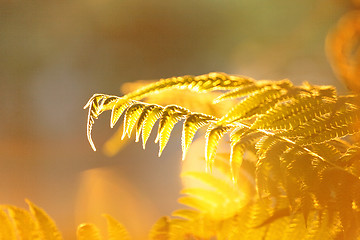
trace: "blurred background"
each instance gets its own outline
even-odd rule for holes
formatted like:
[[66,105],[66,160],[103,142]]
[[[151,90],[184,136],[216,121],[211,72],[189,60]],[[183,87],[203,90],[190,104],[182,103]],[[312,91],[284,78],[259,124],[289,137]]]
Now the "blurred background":
[[324,43],[327,32],[348,8],[348,2],[339,0],[228,0],[224,1],[208,0],[190,1],[186,0],[162,1],[119,0],[35,1],[0,0],[0,95],[2,100],[0,106],[0,204],[9,204],[26,207],[24,199],[28,198],[43,209],[55,220],[65,239],[74,239],[77,225],[83,222],[92,222],[105,227],[105,220],[100,214],[108,213],[125,225],[135,239],[145,239],[151,226],[160,216],[169,215],[181,206],[176,202],[181,188],[180,172],[182,167],[180,141],[181,127],[176,128],[161,158],[157,157],[158,146],[150,142],[144,152],[141,145],[132,141],[119,153],[110,158],[101,151],[103,145],[117,130],[109,128],[109,114],[103,114],[94,126],[93,137],[99,151],[93,153],[86,139],[86,125],[87,111],[81,109],[94,93],[121,95],[120,86],[125,82],[185,75],[196,75],[216,71],[250,76],[256,79],[278,79],[288,78],[297,84],[306,81],[316,84],[326,84],[335,85],[340,93],[345,93],[346,89],[335,77],[327,61],[324,49]]

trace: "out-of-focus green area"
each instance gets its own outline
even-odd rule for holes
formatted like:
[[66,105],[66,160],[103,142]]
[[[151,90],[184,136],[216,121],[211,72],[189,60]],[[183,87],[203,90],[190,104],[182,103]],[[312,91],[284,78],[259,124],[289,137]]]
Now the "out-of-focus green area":
[[[305,80],[315,84],[329,84],[337,86],[341,93],[347,91],[332,73],[324,52],[324,41],[328,31],[346,10],[348,2],[337,0],[235,0],[219,1],[213,0],[183,1],[91,0],[69,1],[8,1],[0,1],[0,95],[2,100],[0,106],[0,203],[25,206],[24,198],[28,198],[43,208],[54,218],[66,239],[74,239],[76,224],[88,221],[104,223],[100,214],[106,212],[123,222],[136,239],[143,239],[151,225],[161,216],[168,215],[179,206],[176,202],[181,186],[179,175],[181,167],[180,128],[175,129],[169,144],[161,158],[157,158],[157,145],[150,143],[146,151],[141,150],[141,144],[130,144],[119,154],[111,158],[107,157],[99,151],[94,153],[87,142],[85,129],[87,113],[82,107],[93,93],[121,94],[119,90],[122,82],[167,77],[189,74],[200,74],[216,71],[250,76],[256,79],[279,79],[288,78],[298,84]],[[109,116],[105,114],[95,124],[93,136],[99,150],[102,145],[115,131],[109,128]]]

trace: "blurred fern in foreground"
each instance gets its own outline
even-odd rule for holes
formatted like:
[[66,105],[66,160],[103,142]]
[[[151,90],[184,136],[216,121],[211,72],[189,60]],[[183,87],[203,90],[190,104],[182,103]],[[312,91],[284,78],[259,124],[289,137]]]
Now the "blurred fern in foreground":
[[[155,142],[159,142],[159,157],[165,148],[175,124],[183,119],[183,129],[181,141],[184,159],[197,130],[206,126],[206,137],[205,156],[207,170],[211,172],[216,161],[216,153],[219,142],[226,134],[230,135],[229,177],[235,185],[241,180],[240,175],[245,166],[250,166],[247,174],[255,179],[257,195],[248,199],[248,205],[244,206],[239,202],[235,208],[240,210],[234,215],[264,221],[257,226],[267,226],[265,232],[257,238],[255,234],[249,234],[254,239],[272,239],[273,224],[282,220],[284,225],[290,224],[287,231],[288,237],[297,236],[301,239],[315,238],[320,234],[321,238],[354,239],[360,234],[359,229],[360,183],[359,146],[347,136],[358,132],[360,113],[359,99],[357,95],[348,95],[338,96],[333,86],[315,86],[305,83],[301,86],[295,86],[288,80],[273,81],[265,80],[257,81],[248,77],[227,75],[223,73],[212,73],[203,75],[167,78],[140,88],[121,97],[102,94],[95,94],[84,107],[89,109],[87,127],[87,136],[94,151],[95,146],[91,138],[91,132],[95,119],[105,111],[111,110],[110,127],[114,126],[123,114],[123,129],[122,138],[130,137],[134,130],[136,142],[142,138],[144,148],[156,121],[160,122]],[[148,97],[159,95],[166,101],[166,92],[175,89],[181,90],[186,89],[196,93],[197,99],[213,91],[221,91],[213,101],[214,105],[227,100],[236,101],[231,109],[221,116],[197,112],[179,105],[161,105],[140,101]],[[188,192],[191,196],[180,201],[203,212],[208,207],[213,207],[216,195],[224,189],[218,188],[210,192],[199,189]],[[219,218],[216,214],[211,217],[202,215],[201,220],[190,234],[205,239],[215,236],[227,239],[231,236],[218,235],[217,228],[211,225],[214,218],[219,225]],[[198,218],[193,212],[186,211],[178,213],[187,220],[171,220],[168,229],[183,228],[183,224]],[[250,231],[255,224],[240,225],[244,222],[229,220],[235,229],[241,226]],[[196,232],[204,226],[209,223],[210,228],[202,235]],[[250,160],[245,157],[250,152],[256,157]],[[169,220],[163,219],[160,225],[168,224]],[[234,232],[234,239],[240,238]],[[222,201],[231,201],[227,197]],[[279,231],[284,228],[278,226]],[[299,234],[300,229],[304,234]]]
[[[47,215],[45,211],[29,201],[27,201],[30,210],[26,210],[15,206],[5,205],[1,206],[0,215],[0,239],[5,240],[23,240],[27,239],[52,240],[61,240],[63,239],[53,220]],[[125,240],[130,238],[127,232],[123,226],[109,215],[103,215],[106,217],[108,224],[108,240]],[[89,223],[85,223],[78,226],[77,239],[80,240],[101,240],[102,238],[98,229],[95,225]]]

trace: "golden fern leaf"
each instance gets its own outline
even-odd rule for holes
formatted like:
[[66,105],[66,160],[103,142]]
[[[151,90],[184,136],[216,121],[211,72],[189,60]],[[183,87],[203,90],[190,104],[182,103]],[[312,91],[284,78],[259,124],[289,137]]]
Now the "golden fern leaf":
[[[179,89],[174,88],[163,93],[156,93],[149,95],[145,98],[146,102],[161,105],[166,105],[170,104],[175,105],[179,105],[193,111],[217,116],[221,116],[225,111],[231,107],[232,101],[220,104],[215,109],[213,103],[213,99],[218,96],[218,92],[206,92],[198,94],[194,94],[194,92],[188,89],[182,89],[180,92]],[[122,84],[121,88],[125,94],[136,90],[146,85],[153,83],[153,81],[137,81],[135,82],[129,82]]]
[[271,110],[276,107],[276,106],[281,105],[292,100],[294,96],[293,97],[294,93],[291,91],[279,91],[280,94],[269,100],[260,104],[249,111],[245,114],[243,118],[245,119],[249,119],[254,117],[258,117],[255,119],[258,119],[265,115]]
[[231,99],[236,98],[240,98],[259,91],[260,90],[265,86],[269,86],[271,85],[271,81],[260,81],[258,82],[249,82],[248,84],[244,84],[240,86],[229,92],[227,92],[219,96],[213,100],[214,103],[218,103],[222,101]]
[[264,234],[263,239],[270,239],[268,240],[275,239],[279,239],[279,236],[282,236],[285,228],[286,229],[288,227],[290,220],[288,217],[280,217],[280,218],[273,222],[267,226],[265,226],[266,228],[266,230]]
[[[286,147],[287,146],[291,145],[291,142],[288,142],[281,138],[276,135],[264,135],[264,136],[260,138],[260,139],[255,145],[256,151],[257,149],[257,154],[260,158],[265,156],[264,155],[265,153],[266,155],[268,151],[273,148],[275,149],[280,146],[273,146],[276,144],[282,145],[283,143]],[[279,157],[281,156],[279,154],[275,154]],[[283,151],[285,149],[283,149],[279,151]]]
[[337,159],[337,163],[338,165],[347,167],[352,165],[354,162],[355,161],[360,158],[360,147],[355,145],[348,148],[346,152],[339,158]]
[[240,86],[229,92],[223,94],[218,97],[214,100],[214,104],[224,100],[243,97],[258,92],[267,87],[275,88],[279,90],[283,89],[286,90],[292,87],[292,83],[289,80],[285,79],[287,80],[275,81],[270,81],[266,80],[254,82]]
[[252,81],[249,77],[234,76],[230,76],[224,73],[213,72],[213,73],[206,74],[197,76],[189,76],[175,77],[163,79],[159,81],[148,85],[135,91],[125,95],[126,98],[135,100],[143,98],[152,94],[167,90],[174,88],[182,89],[187,88],[193,91],[200,92],[205,91],[209,91],[225,89],[230,89]]
[[122,140],[127,134],[129,138],[130,138],[132,130],[137,122],[137,121],[140,116],[142,112],[145,107],[145,104],[141,103],[135,103],[128,108],[127,108],[124,119],[124,127],[123,134],[121,138]]
[[[335,209],[339,215],[339,219],[341,223],[343,230],[344,235],[360,236],[358,225],[359,223],[355,220],[359,215],[358,206],[359,200],[358,193],[360,190],[360,184],[357,177],[347,174],[339,169],[333,168],[328,168],[323,171],[321,181],[322,193],[319,197],[319,201],[324,204],[331,206],[332,201],[336,203],[329,209]],[[331,199],[331,201],[326,201],[327,199]]]
[[265,239],[263,238],[266,232],[266,227],[258,228],[254,228],[257,226],[261,223],[266,219],[268,218],[269,214],[267,209],[269,209],[267,204],[264,202],[258,201],[256,202],[250,206],[250,211],[249,211],[247,216],[246,217],[246,221],[244,221],[245,225],[246,231],[239,236],[241,236],[242,234],[243,239]]
[[159,141],[160,148],[159,146],[159,156],[160,156],[168,141],[172,130],[175,124],[190,112],[186,109],[175,105],[171,105],[164,108],[162,114],[159,124],[158,133],[155,142],[156,143]]
[[197,218],[199,215],[199,211],[194,210],[190,209],[180,209],[178,210],[177,210],[173,212],[172,211],[172,216],[179,217],[189,220],[193,220]]
[[143,147],[145,150],[145,146],[148,139],[150,135],[152,129],[156,121],[161,117],[163,109],[164,108],[158,105],[149,105],[144,108],[144,109],[139,118],[137,125],[136,137],[136,141],[138,141],[140,136],[141,130],[142,132]]
[[276,129],[294,129],[303,124],[304,123],[311,121],[317,117],[319,117],[332,111],[336,104],[336,103],[331,101],[327,103],[320,102],[316,103],[309,108],[295,114],[291,115],[284,119],[281,119],[272,124],[272,126],[268,126],[269,128]]
[[222,117],[218,120],[217,125],[229,124],[244,117],[248,112],[258,106],[262,103],[277,98],[281,95],[279,89],[270,87],[271,86],[267,86],[256,92],[250,95],[241,101],[230,110],[226,115]]
[[[257,128],[264,129],[287,129],[294,128],[300,124],[312,119],[317,116],[321,116],[321,115],[331,111],[335,105],[335,101],[329,100],[328,99],[324,100],[320,97],[307,96],[305,97],[295,98],[285,104],[276,106],[276,107],[270,110],[267,114],[260,118],[258,118],[252,127],[255,129]],[[323,108],[326,107],[326,109]]]
[[102,240],[99,229],[96,226],[96,225],[89,223],[83,223],[78,226],[77,233],[77,240]]
[[149,234],[149,239],[154,240],[169,240],[170,221],[171,220],[167,217],[162,217],[153,225]]
[[[199,189],[194,188],[182,191],[189,196],[181,198],[180,202],[182,202],[198,210],[176,210],[172,215],[184,219],[178,219],[168,220],[166,232],[170,239],[186,239],[186,236],[190,238],[210,239],[216,237],[216,239],[255,239],[253,240],[268,239],[332,239],[342,226],[337,222],[333,222],[328,219],[329,215],[312,208],[312,204],[304,198],[307,195],[301,195],[304,199],[301,200],[300,207],[302,207],[301,212],[291,212],[288,206],[287,199],[283,197],[271,198],[255,199],[247,204],[243,204],[229,215],[223,213],[223,215],[210,215],[212,208],[219,208],[219,204],[229,201],[231,206],[235,205],[231,201],[232,198],[226,195],[224,188],[215,183],[217,178],[207,173],[196,173],[192,172],[189,176],[194,176],[202,182],[210,186],[219,186],[214,188],[215,194],[209,190],[201,188]],[[304,219],[304,211],[306,212],[308,221],[307,228]],[[184,173],[185,176],[190,173]],[[305,194],[310,191],[304,191]]]
[[239,171],[242,164],[243,159],[243,155],[245,151],[245,145],[240,143],[241,137],[249,131],[247,128],[243,127],[237,127],[230,135],[231,148],[230,155],[230,166],[232,178],[235,183],[237,181],[238,171]]
[[182,158],[184,161],[187,152],[193,139],[195,134],[198,129],[208,124],[215,119],[213,116],[211,116],[203,114],[189,114],[186,118],[183,125],[182,138],[182,154],[183,152]]
[[120,223],[112,217],[109,215],[105,214],[104,216],[107,220],[108,230],[108,240],[129,240],[130,238],[129,234],[125,227]]
[[[142,134],[144,148],[155,123],[159,119],[159,127],[156,141],[160,141],[159,156],[169,140],[172,129],[178,121],[185,118],[182,135],[183,159],[197,130],[210,123],[206,133],[206,147],[205,156],[207,169],[211,170],[214,164],[216,152],[220,140],[228,131],[232,132],[230,136],[230,167],[233,178],[245,169],[253,171],[250,175],[256,179],[257,189],[260,194],[265,193],[276,201],[285,194],[292,214],[302,215],[311,230],[310,219],[314,211],[328,209],[331,213],[339,214],[343,226],[354,220],[354,212],[360,205],[360,195],[351,192],[359,192],[360,180],[360,165],[357,160],[359,155],[357,149],[348,142],[345,136],[359,132],[360,114],[360,105],[356,95],[337,96],[335,88],[327,86],[315,86],[305,83],[299,87],[295,87],[288,80],[280,81],[257,81],[244,77],[229,76],[221,73],[212,73],[205,75],[163,79],[121,97],[102,95],[95,95],[89,100],[88,131],[89,142],[94,147],[91,138],[91,129],[95,119],[104,111],[112,109],[111,126],[120,118],[121,114],[125,111],[123,136],[131,134],[132,129],[136,126],[136,142]],[[218,119],[212,116],[193,112],[176,105],[160,106],[136,101],[170,89],[185,89],[198,92],[225,90],[214,102],[218,102],[228,99],[242,98],[233,108]],[[209,201],[213,189],[225,194],[219,186],[214,185],[205,191],[193,189],[184,191],[189,196],[179,200],[198,209],[210,210],[219,199],[213,196]],[[278,225],[266,226],[256,236],[264,238],[277,234],[284,222],[293,223],[291,219],[278,221]],[[178,221],[178,225],[171,223],[178,232],[190,225],[189,221]],[[248,225],[253,220],[260,221],[262,217],[256,214],[255,207],[249,213]],[[243,155],[256,154],[256,160],[242,163]],[[346,206],[344,210],[334,207],[334,203]],[[226,232],[230,225],[225,224],[220,232]],[[204,225],[214,223],[193,219]],[[258,206],[267,216],[272,213]],[[339,189],[338,185],[349,185],[353,186]],[[246,236],[254,236],[254,231],[248,231]],[[354,224],[349,229],[343,229],[348,235]],[[338,174],[330,182],[329,177],[333,175]],[[212,184],[219,181],[207,179]],[[228,190],[236,196],[239,192]],[[229,176],[229,171],[222,171]],[[218,238],[224,236],[219,232]],[[175,238],[172,234],[168,238]]]
[[335,146],[328,143],[323,143],[321,144],[316,144],[312,145],[312,151],[322,157],[328,160],[329,161],[333,162],[341,157],[342,154],[341,153]]
[[217,147],[219,143],[219,141],[223,136],[225,134],[232,128],[228,126],[213,126],[208,128],[206,135],[206,142],[205,157],[207,166],[207,170],[211,171],[212,170],[212,166],[215,158]]
[[110,123],[110,127],[113,128],[113,127],[117,122],[121,116],[124,111],[135,102],[133,100],[129,100],[125,98],[118,98],[115,103],[115,104],[112,109]]
[[16,240],[16,234],[15,230],[14,225],[2,208],[0,211],[0,239],[5,240]]
[[209,239],[213,236],[214,236],[216,227],[215,222],[203,217],[202,215],[199,215],[198,218],[192,221],[188,221],[181,219],[172,219],[171,222],[170,234],[169,240],[186,239]]
[[308,226],[308,218],[314,204],[314,201],[312,196],[307,186],[303,185],[300,189],[300,208],[304,218],[306,229]]
[[181,191],[181,194],[184,194],[198,198],[202,201],[204,201],[210,203],[211,205],[215,205],[222,202],[224,200],[224,196],[217,192],[216,191],[198,187],[199,188],[186,188]]
[[178,202],[189,207],[196,209],[201,212],[207,213],[211,211],[215,207],[212,203],[205,201],[204,201],[201,199],[195,198],[197,197],[183,196],[185,197],[180,197],[178,200]]
[[[269,193],[276,196],[278,193],[278,187],[282,185],[283,179],[283,171],[280,164],[280,159],[283,153],[289,149],[291,145],[290,143],[282,141],[281,140],[271,136],[267,137],[264,137],[259,143],[257,147],[260,153],[259,158],[256,164],[255,174],[256,184],[258,191],[260,195],[264,193]],[[271,183],[276,183],[275,185]]]
[[297,135],[299,140],[295,141],[301,145],[306,145],[316,143],[320,143],[331,140],[335,138],[343,137],[347,135],[357,133],[360,129],[353,123],[360,122],[360,109],[352,109],[344,112],[337,113],[332,116],[325,118],[318,118],[312,122],[305,125],[297,130],[289,131],[286,135],[294,136],[295,132],[302,132]]
[[[319,105],[311,109],[313,107],[304,107],[305,111],[306,109],[316,112],[314,118],[303,121],[299,127],[286,132],[280,135],[288,137],[308,136],[317,132],[321,132],[323,128],[330,128],[338,126],[341,127],[345,126],[352,127],[352,124],[356,122],[359,117],[359,108],[352,104],[346,103],[342,99],[336,102],[327,101],[328,106],[324,105]],[[303,114],[301,113],[296,115]]]
[[[190,224],[193,223],[182,219],[171,219],[169,234],[169,236],[168,240],[187,239],[198,238],[202,239],[198,236],[195,236],[195,229],[196,231],[194,224]],[[201,223],[196,226],[196,228],[201,229],[203,229],[203,224]]]
[[235,189],[234,190],[234,185],[229,182],[227,182],[224,180],[219,179],[216,177],[208,173],[202,172],[186,172],[181,174],[182,177],[190,177],[199,180],[199,181],[204,183],[217,191],[221,192],[221,194],[225,195],[229,198],[236,198],[239,196],[239,192]]
[[125,109],[131,105],[133,100],[138,100],[150,95],[174,88],[179,89],[187,88],[193,91],[202,92],[225,89],[229,89],[243,85],[253,81],[252,79],[246,77],[236,76],[232,76],[222,73],[210,73],[205,75],[195,76],[186,76],[163,79],[128,94],[122,97],[110,96],[102,94],[94,94],[85,106],[84,109],[89,108],[89,111],[87,125],[87,131],[88,139],[93,149],[96,150],[91,138],[91,132],[94,121],[101,113],[107,110],[112,110],[111,117],[111,122],[110,126],[113,127],[116,123]]
[[306,237],[305,238],[310,240],[325,239],[331,239],[332,235],[331,231],[333,227],[337,225],[338,224],[333,224],[330,219],[328,214],[326,213],[317,212],[317,215],[316,213],[309,217],[310,218],[312,219],[311,225],[309,225]]
[[26,200],[27,204],[29,205],[30,211],[35,218],[38,226],[39,230],[41,233],[43,239],[52,240],[59,240],[63,239],[53,220],[48,216],[44,210],[38,207],[34,204],[28,200]]
[[87,137],[90,144],[93,150],[96,151],[96,149],[91,137],[92,127],[94,123],[94,122],[102,112],[106,110],[110,110],[117,98],[118,97],[112,96],[107,96],[103,94],[94,94],[89,100],[85,106],[84,105],[84,109],[89,108],[88,114],[87,125]]
[[305,222],[302,216],[298,214],[295,214],[290,220],[287,228],[284,228],[283,234],[283,238],[284,240],[289,239],[307,239],[305,238],[306,234],[306,231]]
[[7,211],[8,210],[10,218],[14,221],[15,227],[17,230],[18,236],[22,239],[42,239],[41,233],[39,230],[37,223],[31,214],[31,213],[23,209],[13,206],[6,206]]
[[245,151],[248,147],[252,145],[263,136],[263,133],[246,129],[247,128],[241,128],[238,130],[233,134],[230,136],[231,142],[230,163],[230,167],[233,181],[236,182],[239,174],[243,159],[243,155]]
[[[225,233],[222,234],[225,235],[225,239],[227,238],[232,240],[241,239],[250,239],[248,238],[247,237],[247,233],[251,228],[252,230],[253,226],[249,227],[248,224],[249,216],[252,209],[253,204],[249,204],[238,212],[237,213],[234,217],[230,218],[227,225],[231,229],[227,229]],[[257,238],[252,238],[255,239]]]
[[312,184],[316,180],[316,176],[315,171],[317,171],[318,163],[319,159],[315,156],[310,154],[301,148],[296,147],[291,147],[284,151],[284,152],[280,157],[280,163],[283,167],[284,170],[288,172],[290,176],[303,180],[303,183],[308,184]]

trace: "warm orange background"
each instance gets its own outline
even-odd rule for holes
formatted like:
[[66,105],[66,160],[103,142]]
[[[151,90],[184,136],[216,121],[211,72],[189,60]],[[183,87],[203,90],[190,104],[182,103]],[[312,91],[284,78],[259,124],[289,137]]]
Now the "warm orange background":
[[[306,80],[315,84],[329,84],[337,86],[340,92],[345,93],[345,89],[334,77],[324,53],[324,42],[327,32],[347,9],[348,2],[337,0],[230,0],[224,1],[208,0],[190,1],[186,0],[166,1],[154,0],[148,1],[118,0],[42,1],[1,0],[0,5],[0,165],[0,204],[12,204],[25,207],[24,198],[28,198],[46,210],[55,221],[66,239],[74,239],[76,226],[82,222],[92,222],[104,226],[105,220],[100,213],[108,213],[123,223],[136,239],[144,239],[151,225],[160,217],[180,207],[176,202],[182,185],[179,175],[181,169],[180,126],[175,128],[169,143],[161,158],[157,158],[157,146],[151,142],[145,152],[139,144],[131,143],[121,152],[113,157],[107,157],[101,151],[93,152],[87,142],[85,129],[87,112],[81,109],[93,93],[119,94],[122,82],[190,74],[194,75],[217,71],[251,76],[256,79],[277,79],[288,78],[297,83]],[[95,124],[93,138],[99,150],[103,144],[116,130],[109,128],[109,114],[104,114]]]

